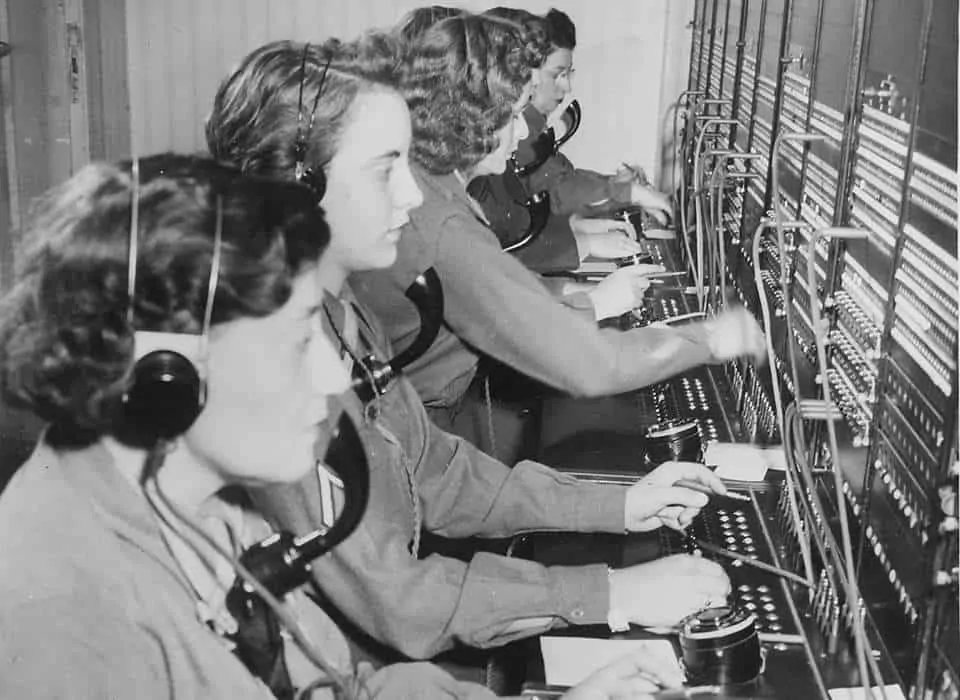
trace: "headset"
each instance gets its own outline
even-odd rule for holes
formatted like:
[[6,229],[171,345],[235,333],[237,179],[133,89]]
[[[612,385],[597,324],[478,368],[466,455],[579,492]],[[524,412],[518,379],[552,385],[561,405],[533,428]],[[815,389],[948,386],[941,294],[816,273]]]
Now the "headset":
[[[123,442],[135,447],[153,448],[162,442],[171,440],[188,430],[202,410],[206,400],[206,377],[212,309],[220,274],[223,220],[223,198],[217,194],[214,244],[205,307],[200,335],[195,334],[134,330],[134,364],[131,383],[122,398],[117,436]],[[134,328],[137,261],[139,237],[139,161],[134,159],[131,167],[132,195],[128,258],[128,296],[127,319],[129,327]]]
[[527,177],[536,171],[552,156],[558,153],[559,149],[578,131],[582,118],[582,108],[575,98],[565,109],[561,116],[562,120],[568,123],[568,128],[558,140],[553,126],[546,127],[531,144],[533,155],[532,159],[523,165],[515,166],[517,175],[521,177]]
[[314,192],[318,202],[322,199],[326,191],[327,183],[325,174],[321,168],[306,167],[307,140],[312,130],[317,108],[332,60],[332,54],[326,61],[312,106],[305,130],[304,128],[303,95],[306,72],[306,63],[310,46],[308,42],[304,47],[300,70],[300,77],[298,99],[297,133],[295,143],[295,180],[304,184]]
[[[372,346],[366,348],[371,351],[361,356],[347,343],[325,303],[323,311],[342,348],[351,358],[353,365],[351,387],[366,407],[386,394],[392,383],[404,369],[425,354],[436,338],[443,324],[444,300],[442,285],[435,269],[431,267],[421,273],[404,292],[416,308],[420,322],[419,331],[411,344],[388,361],[381,360],[372,352]],[[363,331],[359,332],[360,341],[364,340]]]
[[[490,220],[485,223],[497,236],[504,252],[515,252],[533,243],[545,229],[550,217],[550,194],[545,190],[530,195],[524,183],[518,174],[519,169],[515,154],[508,159],[506,167],[500,178],[504,194],[509,200],[499,196],[500,192],[490,189],[495,186],[488,183],[488,178],[482,177],[475,178],[467,184],[466,191],[477,203]],[[525,211],[528,221],[525,229],[517,239],[510,236],[509,226],[500,225],[503,219],[507,219],[508,225],[514,215],[519,215],[521,210]]]

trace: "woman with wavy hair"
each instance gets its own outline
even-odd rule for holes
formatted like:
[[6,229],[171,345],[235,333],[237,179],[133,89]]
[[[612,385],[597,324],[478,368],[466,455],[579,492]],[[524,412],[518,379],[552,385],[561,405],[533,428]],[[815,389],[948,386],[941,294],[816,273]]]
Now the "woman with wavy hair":
[[395,346],[403,348],[417,332],[418,321],[403,302],[403,289],[424,270],[433,266],[442,281],[445,298],[445,325],[429,351],[407,370],[435,422],[442,427],[451,427],[476,372],[480,356],[487,355],[527,376],[575,396],[597,396],[620,393],[652,384],[705,362],[719,362],[744,354],[763,358],[763,335],[755,320],[743,309],[728,311],[715,318],[680,328],[643,328],[625,332],[597,327],[596,319],[635,307],[646,285],[642,272],[624,269],[597,287],[589,297],[579,293],[559,300],[537,276],[504,251],[464,187],[476,175],[501,172],[516,143],[515,125],[524,133],[520,113],[528,101],[531,71],[542,59],[543,49],[514,23],[494,18],[459,16],[436,23],[405,47],[405,59],[397,83],[409,106],[413,122],[413,171],[425,203],[412,212],[401,236],[397,261],[391,268],[356,274],[354,285],[358,296],[377,312]]
[[[327,241],[326,227],[306,188],[289,183],[246,178],[205,158],[165,155],[119,165],[91,164],[43,198],[27,231],[17,281],[0,306],[0,384],[4,401],[27,408],[48,424],[31,459],[16,472],[0,499],[0,696],[7,698],[114,697],[119,698],[272,697],[265,682],[231,653],[238,620],[224,602],[235,576],[229,557],[273,532],[261,516],[223,494],[226,487],[297,481],[312,469],[316,428],[328,419],[327,398],[342,392],[348,380],[331,343],[310,316],[317,297],[312,271]],[[277,687],[334,686],[349,690],[349,655],[343,636],[320,609],[298,592],[285,599],[323,652],[287,650],[288,667]],[[191,388],[168,402],[145,387],[146,366],[164,349],[180,353],[199,375],[192,385],[186,366],[164,365],[176,385]]]
[[[632,487],[584,483],[535,462],[522,462],[511,469],[432,424],[412,384],[401,375],[364,404],[356,390],[341,399],[356,424],[370,462],[370,506],[357,531],[311,569],[321,595],[362,632],[357,641],[376,640],[414,658],[428,658],[459,643],[486,648],[567,624],[605,622],[610,615],[651,625],[672,624],[701,607],[705,598],[721,600],[730,587],[721,566],[687,555],[609,574],[606,566],[548,567],[514,558],[479,553],[468,562],[439,555],[419,557],[422,530],[446,537],[501,537],[531,530],[575,529],[614,532],[685,526],[707,501],[705,494],[672,485],[680,478],[697,479],[708,488],[723,494],[723,484],[701,465],[671,462]],[[206,128],[211,152],[253,174],[267,173],[287,179],[327,180],[314,190],[330,224],[330,244],[314,275],[326,292],[318,314],[341,349],[345,365],[363,367],[363,356],[391,357],[379,320],[352,292],[350,280],[359,271],[389,264],[398,247],[396,227],[414,214],[420,190],[413,190],[408,155],[412,145],[409,114],[400,93],[384,81],[379,66],[394,65],[382,55],[391,48],[387,38],[373,35],[353,44],[332,43],[317,47],[279,41],[252,51],[220,85]],[[525,78],[515,57],[504,53],[501,60],[517,75],[486,73],[498,61],[477,32],[482,23],[473,19],[453,27],[468,35],[471,55],[481,50],[483,71],[461,74],[473,86],[475,111],[463,112],[464,129],[473,118],[486,119],[486,126],[470,126],[477,149],[494,147],[493,129],[510,117],[510,105],[482,95],[493,85],[522,85]],[[253,490],[254,502],[282,529],[301,536],[326,522],[334,486],[325,493],[312,475],[293,484]],[[430,56],[439,70],[455,65],[456,48]],[[462,156],[448,141],[434,157],[454,162]]]
[[[585,258],[604,259],[619,259],[642,252],[640,246],[633,239],[629,225],[617,219],[606,218],[600,209],[568,205],[567,192],[551,180],[522,175],[508,170],[502,173],[477,176],[470,181],[467,190],[480,206],[490,226],[505,248],[528,237],[531,217],[524,194],[537,193],[546,197],[549,211],[542,229],[533,241],[510,251],[530,269],[539,273],[569,272],[579,267]],[[544,49],[531,74],[531,99],[523,108],[522,132],[527,136],[519,138],[511,166],[533,160],[531,145],[546,127],[546,123],[535,120],[533,105],[543,88],[548,63],[555,63],[556,38],[547,19],[524,10],[504,7],[496,7],[485,12],[484,16],[499,18],[516,23]],[[592,202],[613,197],[595,188]]]
[[[624,167],[614,176],[576,167],[560,152],[549,155],[543,163],[522,180],[531,191],[549,191],[551,207],[556,215],[587,214],[633,205],[647,208],[662,224],[671,210],[669,198],[649,186],[642,171],[636,167]],[[534,144],[548,126],[548,120],[572,93],[573,69],[573,52],[576,46],[576,29],[568,14],[553,8],[543,16],[538,16],[521,9],[498,7],[487,12],[493,15],[536,26],[547,38],[548,48],[544,60],[534,71],[532,79],[532,98],[524,109],[523,115],[529,134],[518,145],[517,156],[520,163],[528,163],[535,159]],[[500,187],[495,192],[499,200],[509,200]]]

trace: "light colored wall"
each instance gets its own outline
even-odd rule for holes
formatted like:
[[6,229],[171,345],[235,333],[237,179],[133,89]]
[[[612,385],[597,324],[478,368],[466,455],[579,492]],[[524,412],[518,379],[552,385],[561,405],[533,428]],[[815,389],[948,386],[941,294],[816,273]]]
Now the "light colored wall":
[[[421,0],[162,0],[128,0],[127,19],[132,140],[137,153],[205,150],[201,126],[220,78],[250,50],[267,41],[282,38],[318,41],[330,36],[350,37],[367,28],[390,26],[408,10],[427,3]],[[661,122],[669,104],[683,88],[686,81],[689,33],[683,26],[692,14],[693,0],[514,0],[514,5],[540,13],[556,5],[570,14],[578,29],[575,90],[585,111],[581,131],[564,150],[579,166],[612,171],[622,160],[639,164],[653,175],[659,171]],[[453,0],[449,3],[477,11],[505,2],[481,0]]]

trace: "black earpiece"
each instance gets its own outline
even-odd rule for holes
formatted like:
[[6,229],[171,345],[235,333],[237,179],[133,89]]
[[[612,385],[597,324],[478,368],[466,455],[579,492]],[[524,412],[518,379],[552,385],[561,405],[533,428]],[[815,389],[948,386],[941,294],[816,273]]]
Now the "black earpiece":
[[[406,290],[406,295],[415,306],[420,319],[420,327],[417,335],[409,346],[386,362],[372,353],[362,356],[355,352],[343,336],[328,307],[324,303],[323,310],[332,331],[337,338],[343,351],[349,355],[353,363],[351,388],[366,406],[386,393],[392,382],[402,373],[403,369],[417,360],[429,350],[443,325],[444,299],[441,282],[434,268],[428,268],[415,279]],[[360,314],[359,309],[355,309],[355,313]]]
[[306,168],[297,179],[297,181],[307,186],[314,192],[317,202],[322,200],[326,190],[326,177],[322,169]]
[[580,126],[582,118],[582,109],[578,101],[575,98],[566,108],[561,118],[567,123],[567,129],[563,135],[558,139],[556,139],[553,147],[555,153],[576,134]]
[[[207,349],[213,302],[219,278],[223,219],[222,199],[217,195],[217,205],[214,244],[205,310],[200,335],[143,331],[134,331],[134,364],[130,385],[123,397],[116,432],[117,439],[134,447],[151,448],[161,442],[171,440],[188,430],[203,409],[206,397],[205,370]],[[130,172],[133,180],[128,268],[128,323],[134,327],[139,215],[139,165],[135,158]],[[200,367],[195,364],[191,357],[195,357]]]
[[310,44],[306,43],[304,49],[301,63],[298,102],[297,131],[295,145],[295,179],[310,188],[314,193],[318,202],[322,199],[325,193],[327,184],[325,174],[321,168],[307,167],[306,162],[308,148],[307,141],[312,129],[316,111],[330,65],[333,57],[328,58],[323,70],[305,129],[304,127],[303,94],[306,72],[306,64]]
[[573,100],[566,108],[561,118],[567,123],[568,127],[564,134],[557,140],[553,126],[545,128],[532,143],[533,156],[530,161],[522,165],[516,165],[514,169],[517,176],[526,177],[538,170],[551,156],[555,155],[564,144],[572,138],[579,128],[582,118],[582,108],[577,100]]
[[166,348],[150,352],[138,360],[134,366],[132,383],[123,400],[122,430],[119,436],[123,441],[139,447],[151,447],[161,441],[171,440],[189,429],[202,409],[202,389],[203,381],[195,365],[181,353]]

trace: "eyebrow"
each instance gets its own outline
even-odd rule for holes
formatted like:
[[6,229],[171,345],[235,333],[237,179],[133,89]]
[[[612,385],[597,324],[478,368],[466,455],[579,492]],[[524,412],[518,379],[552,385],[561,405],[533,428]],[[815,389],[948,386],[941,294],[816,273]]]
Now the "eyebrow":
[[401,155],[400,151],[396,150],[392,150],[387,152],[386,152],[372,158],[372,161],[386,161],[398,159]]

